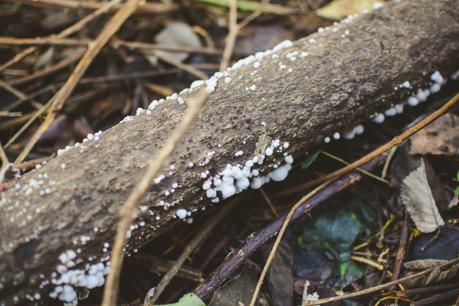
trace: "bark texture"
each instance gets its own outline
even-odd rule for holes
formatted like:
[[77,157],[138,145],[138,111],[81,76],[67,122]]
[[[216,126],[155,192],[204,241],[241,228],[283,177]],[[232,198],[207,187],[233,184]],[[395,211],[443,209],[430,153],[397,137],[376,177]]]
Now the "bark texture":
[[[414,0],[388,4],[383,8],[356,18],[349,23],[342,23],[336,26],[337,31],[328,30],[297,41],[290,47],[262,59],[258,68],[251,64],[230,72],[231,82],[220,79],[206,107],[171,159],[170,168],[163,171],[164,179],[152,187],[141,204],[142,208],[127,247],[128,252],[150,241],[181,220],[175,218],[176,208],[185,208],[194,215],[212,204],[205,194],[201,174],[209,170],[209,177],[222,170],[226,164],[242,164],[264,150],[273,138],[289,143],[288,153],[298,157],[323,142],[324,137],[366,121],[373,114],[405,100],[412,92],[429,85],[431,72],[439,70],[444,77],[459,69],[459,2],[455,0]],[[93,140],[50,161],[43,167],[25,175],[12,187],[1,195],[0,207],[0,301],[6,305],[24,302],[37,292],[44,300],[56,285],[46,283],[57,276],[51,276],[61,262],[58,256],[69,250],[76,250],[75,267],[83,268],[88,264],[107,258],[109,250],[104,243],[111,244],[116,228],[118,209],[142,175],[152,154],[159,149],[182,116],[186,104],[169,101],[158,106],[151,115],[141,114],[131,121],[119,124],[104,132],[98,141]],[[262,173],[270,170],[274,163],[282,164],[284,156],[274,152],[259,168]],[[409,81],[413,89],[399,88],[405,81]],[[160,201],[176,204],[165,210]],[[234,156],[237,151],[243,151],[243,156]],[[183,94],[184,99],[196,93]]]

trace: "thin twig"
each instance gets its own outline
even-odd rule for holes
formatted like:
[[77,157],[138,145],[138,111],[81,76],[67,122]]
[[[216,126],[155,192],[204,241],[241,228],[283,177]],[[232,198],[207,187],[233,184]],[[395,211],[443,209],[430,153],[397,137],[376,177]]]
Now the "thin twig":
[[408,227],[409,229],[408,213],[405,211],[404,217],[402,225],[402,228],[400,236],[399,245],[396,255],[394,267],[391,280],[395,280],[399,278],[403,261],[405,256],[407,243],[408,239]]
[[110,39],[119,29],[128,18],[137,8],[142,0],[129,0],[116,12],[108,22],[95,41],[91,43],[81,59],[64,85],[51,99],[52,102],[48,110],[47,116],[44,121],[33,135],[27,144],[21,152],[15,161],[15,165],[23,161],[39,139],[52,123],[57,113],[63,106],[66,100],[70,95],[72,93],[78,82],[94,59]]
[[[263,269],[259,279],[251,301],[250,306],[254,306],[261,288],[262,283],[272,261],[288,224],[294,211],[301,205],[301,202],[313,195],[328,185],[335,179],[361,166],[385,152],[409,137],[432,122],[443,114],[456,103],[459,101],[459,93],[440,108],[418,123],[401,134],[393,138],[392,140],[371,152],[354,162],[340,169],[325,176],[319,180],[321,184],[304,197],[291,208],[278,235]],[[314,303],[318,305],[323,303]]]
[[[167,273],[175,265],[175,261],[162,258],[147,254],[137,254],[134,258],[129,261],[144,268],[147,268],[150,272],[155,273]],[[175,276],[182,279],[191,281],[195,283],[200,283],[204,280],[203,276],[203,272],[195,268],[189,267],[191,266],[182,265]]]
[[9,164],[9,161],[7,156],[5,152],[1,143],[0,144],[0,161],[2,162],[2,166],[0,168],[1,169]]
[[[5,148],[8,148],[29,126],[39,117],[43,114],[44,114],[46,110],[51,104],[52,100],[51,99],[48,103],[34,113],[30,115],[30,120],[27,116],[30,114],[28,114],[16,119],[20,119],[22,120],[24,119],[28,121],[9,139],[9,141],[5,144]],[[18,163],[15,162],[16,166],[21,162]]]
[[381,264],[373,261],[373,260],[363,257],[353,255],[349,257],[354,261],[365,264],[374,268],[380,271],[382,271],[384,270],[384,266]]
[[264,190],[265,189],[261,188],[259,190],[269,207],[274,216],[277,217],[279,216],[279,214],[277,210],[273,204],[271,200]]
[[[388,181],[383,178],[373,174],[360,168],[357,168],[355,169],[365,175],[390,186],[391,185],[389,181]],[[345,165],[349,165],[349,162],[348,162],[341,158],[325,151],[321,149],[320,153]]]
[[443,264],[439,266],[436,266],[400,279],[376,286],[359,291],[332,297],[328,298],[325,298],[313,301],[307,301],[302,304],[302,306],[308,306],[324,304],[333,302],[341,300],[364,296],[365,295],[383,290],[384,289],[389,288],[395,285],[421,277],[430,273],[435,270],[440,271],[453,265],[459,262],[459,257]]
[[[85,1],[77,0],[79,1],[69,0],[21,0],[21,3],[33,6],[46,7],[51,7],[72,9],[79,10],[94,10],[98,9],[107,4],[107,2],[101,1]],[[175,4],[164,3],[158,2],[157,3],[151,2],[143,2],[140,6],[138,11],[145,13],[153,13],[155,14],[169,12],[176,10],[179,6]],[[7,2],[11,2],[16,3],[17,0],[6,0]],[[115,7],[120,9],[121,5],[118,3]]]
[[0,44],[5,45],[17,45],[21,46],[28,45],[46,45],[69,46],[87,46],[91,40],[87,39],[62,38],[52,36],[45,37],[25,38],[20,38],[5,36],[0,36]]
[[196,247],[203,242],[212,231],[221,221],[233,208],[238,202],[238,199],[232,201],[219,210],[215,215],[213,215],[209,222],[205,224],[201,230],[189,243],[185,248],[179,257],[176,261],[174,265],[163,277],[159,283],[156,287],[155,292],[153,296],[144,306],[153,306],[161,294],[172,279],[176,275],[180,268],[188,257],[192,254]]
[[176,67],[185,71],[193,75],[202,80],[204,80],[208,79],[208,75],[200,70],[196,68],[191,65],[187,64],[175,60],[169,59],[171,58],[166,57],[156,54],[157,57],[161,60]]
[[0,80],[0,88],[2,88],[6,91],[7,91],[16,97],[20,99],[22,99],[26,98],[26,95],[20,91],[9,84],[5,82],[2,80]]
[[25,76],[20,78],[16,78],[9,81],[8,80],[8,84],[14,86],[21,85],[25,83],[33,81],[55,73],[72,65],[80,59],[84,53],[84,50],[78,50],[73,54],[65,59],[42,70],[40,70],[30,75]]
[[194,120],[208,100],[208,92],[206,90],[197,97],[189,100],[188,106],[179,125],[174,130],[161,150],[150,160],[148,169],[143,177],[137,184],[129,196],[120,209],[120,218],[111,255],[111,266],[103,296],[102,306],[109,306],[116,305],[121,266],[123,261],[123,250],[126,240],[126,234],[135,217],[137,207],[150,185],[152,180],[156,177],[177,145],[186,133]]
[[[136,49],[147,50],[163,50],[173,52],[184,52],[214,55],[221,55],[222,51],[217,49],[209,48],[203,48],[175,45],[168,45],[156,44],[147,42],[127,41],[119,39],[113,39],[110,43],[113,47],[117,48],[121,46],[136,50]],[[57,36],[52,36],[28,38],[23,38],[0,36],[0,45],[17,45],[21,46],[28,45],[37,45],[41,46],[45,45],[58,46],[88,46],[92,40],[88,39],[61,38]]]
[[220,71],[225,70],[228,66],[231,60],[232,54],[234,50],[235,43],[239,30],[237,22],[237,0],[229,0],[230,5],[229,16],[229,32],[226,38],[226,44],[224,49],[221,63],[220,67]]
[[[122,0],[113,0],[109,2],[102,5],[95,11],[88,15],[69,27],[65,29],[54,37],[60,38],[64,38],[78,31],[82,28],[88,23],[98,16],[107,12],[115,6],[119,4]],[[14,56],[14,58],[10,60],[1,66],[0,67],[0,72],[1,72],[11,66],[20,61],[27,56],[35,51],[36,49],[35,47],[31,47],[26,49],[20,53]]]
[[392,148],[384,164],[383,169],[381,173],[381,177],[385,179],[387,175],[389,169],[390,163],[397,150],[398,146],[396,146]]

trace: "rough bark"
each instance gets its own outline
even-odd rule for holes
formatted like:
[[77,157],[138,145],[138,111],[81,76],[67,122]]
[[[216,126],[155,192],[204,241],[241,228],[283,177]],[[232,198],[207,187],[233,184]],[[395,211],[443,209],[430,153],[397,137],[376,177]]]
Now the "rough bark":
[[[212,93],[208,104],[171,159],[171,167],[163,171],[165,178],[158,184],[153,185],[143,202],[136,229],[131,230],[128,252],[143,245],[180,221],[175,216],[176,209],[182,207],[195,214],[213,204],[205,195],[201,173],[207,171],[211,176],[222,170],[226,164],[242,164],[264,150],[272,138],[291,144],[286,151],[296,157],[322,143],[325,136],[366,121],[373,114],[405,100],[412,92],[429,85],[432,71],[439,71],[446,77],[459,69],[459,2],[455,0],[414,0],[388,4],[383,8],[356,18],[351,23],[342,23],[336,26],[337,31],[328,30],[297,41],[291,47],[277,51],[278,59],[270,55],[260,60],[260,67],[255,68],[253,63],[229,73],[230,83],[221,79]],[[9,304],[22,301],[29,295],[40,292],[43,299],[56,285],[46,284],[59,264],[59,255],[68,250],[77,250],[76,267],[84,268],[85,264],[107,259],[109,248],[104,250],[104,242],[110,244],[116,228],[117,211],[145,170],[149,159],[161,146],[181,117],[186,106],[172,101],[167,101],[157,107],[151,115],[143,113],[131,121],[119,124],[104,132],[98,141],[90,141],[81,148],[74,148],[50,161],[43,167],[25,175],[12,187],[3,193],[0,206],[0,301]],[[262,173],[268,171],[274,163],[283,164],[283,154],[273,153],[259,168]],[[161,200],[177,204],[167,210],[158,205]],[[405,81],[409,81],[413,89],[399,88]],[[291,61],[291,53],[299,51],[295,61]],[[209,151],[215,152],[208,163],[206,158]],[[196,92],[183,94],[185,100]],[[243,151],[243,156],[235,156],[236,151]],[[301,57],[301,52],[308,52],[309,56]],[[172,188],[174,193],[164,194]]]

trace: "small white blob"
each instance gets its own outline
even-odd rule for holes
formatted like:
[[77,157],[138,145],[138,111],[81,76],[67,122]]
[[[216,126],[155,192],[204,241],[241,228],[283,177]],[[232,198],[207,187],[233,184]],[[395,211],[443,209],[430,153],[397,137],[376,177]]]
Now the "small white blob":
[[364,126],[362,125],[357,125],[353,130],[356,135],[360,135],[364,133]]
[[272,171],[268,174],[269,176],[273,181],[278,181],[276,182],[282,181],[287,177],[290,170],[292,166],[290,164],[286,164]]
[[381,113],[376,114],[373,118],[373,121],[376,123],[380,124],[384,122],[385,120],[385,115]]
[[412,96],[407,99],[407,103],[408,105],[413,107],[418,105],[419,104],[419,100],[416,97]]
[[180,208],[181,209],[177,209],[176,212],[176,216],[181,219],[185,219],[187,217],[187,213],[188,213],[186,209]]

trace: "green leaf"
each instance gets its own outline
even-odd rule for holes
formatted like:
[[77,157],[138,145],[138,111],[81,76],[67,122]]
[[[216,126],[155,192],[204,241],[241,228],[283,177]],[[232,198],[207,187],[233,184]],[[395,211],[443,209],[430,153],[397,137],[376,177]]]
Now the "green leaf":
[[308,169],[316,159],[320,153],[321,151],[322,150],[318,150],[314,152],[308,155],[308,156],[301,164],[301,168],[304,170]]
[[459,196],[459,186],[457,186],[454,193],[455,193],[456,196]]
[[350,260],[342,262],[341,262],[339,266],[340,275],[341,277],[337,284],[339,287],[343,288],[363,277],[366,267],[360,264],[354,262]]
[[458,181],[459,183],[459,171],[458,169],[456,176],[456,181]]

